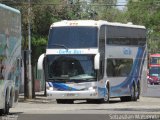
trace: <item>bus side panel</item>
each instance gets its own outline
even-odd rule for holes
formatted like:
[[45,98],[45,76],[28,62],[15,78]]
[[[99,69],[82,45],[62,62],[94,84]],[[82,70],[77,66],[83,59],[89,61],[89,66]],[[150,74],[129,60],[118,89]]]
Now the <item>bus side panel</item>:
[[0,109],[3,109],[4,107],[4,80],[0,80],[0,99],[1,97],[0,102]]
[[141,72],[143,65],[140,64],[142,64],[144,59],[145,59],[144,56],[144,49],[143,47],[139,47],[137,51],[137,55],[134,57],[135,56],[131,56],[135,58],[133,63],[132,68],[129,75],[126,77],[120,77],[116,79],[116,77],[111,79],[113,83],[113,79],[115,81],[119,79],[121,79],[122,82],[116,85],[114,82],[115,85],[111,84],[110,96],[113,97],[128,96],[130,96],[131,95],[130,90],[131,92],[131,88],[134,82],[135,84],[139,82],[137,81],[141,79]]
[[[8,87],[6,83],[2,85],[10,88],[8,93],[11,95],[9,95],[10,101],[10,107],[12,107],[13,103],[18,101],[19,88],[19,84],[21,79],[21,40],[21,15],[19,11],[15,9],[2,4],[0,4],[0,45],[1,45],[0,48],[0,80],[11,81],[10,85]],[[5,93],[5,88],[3,90]],[[4,95],[3,97],[5,97]]]
[[5,107],[5,101],[9,101],[11,97],[10,94],[11,94],[11,90],[13,87],[13,81],[7,80],[0,80],[0,98],[1,96],[0,103],[0,109],[4,109]]

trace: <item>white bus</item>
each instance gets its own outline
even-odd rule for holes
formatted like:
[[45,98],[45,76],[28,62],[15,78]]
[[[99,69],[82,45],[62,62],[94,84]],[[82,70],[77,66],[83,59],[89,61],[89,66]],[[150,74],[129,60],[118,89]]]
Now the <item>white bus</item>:
[[140,94],[140,87],[141,79],[143,79],[141,75],[145,61],[146,55],[146,30],[145,26],[133,25],[130,23],[126,24],[118,23],[113,23],[105,21],[83,20],[77,20],[69,21],[65,20],[59,22],[53,23],[50,28],[49,37],[46,53],[42,55],[38,61],[38,65],[39,69],[43,70],[45,75],[46,83],[46,87],[47,95],[57,100],[57,103],[73,103],[74,100],[79,100],[83,99],[88,101],[109,102],[109,98],[113,97],[117,97],[121,98],[121,101],[135,101],[139,98]]
[[0,113],[3,114],[8,114],[11,107],[15,106],[18,100],[19,89],[19,85],[21,77],[21,32],[21,16],[20,11],[17,10],[13,8],[7,6],[3,4],[0,4]]

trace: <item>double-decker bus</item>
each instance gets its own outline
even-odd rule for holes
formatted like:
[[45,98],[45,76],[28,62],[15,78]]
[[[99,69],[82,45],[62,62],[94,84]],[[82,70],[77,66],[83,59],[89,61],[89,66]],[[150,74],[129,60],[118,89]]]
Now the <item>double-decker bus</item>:
[[72,103],[76,100],[87,100],[88,102],[93,100],[99,102],[109,102],[109,98],[113,97],[117,97],[121,98],[121,101],[135,101],[139,98],[140,92],[140,87],[141,79],[143,79],[141,75],[146,58],[146,30],[145,26],[133,25],[130,23],[126,24],[103,21],[85,20],[66,20],[54,23],[50,27],[49,34],[49,38],[46,53],[41,56],[38,61],[38,69],[44,71],[46,82],[46,89],[48,97],[56,99],[57,103]]
[[19,85],[21,77],[21,32],[21,15],[19,10],[12,8],[3,4],[0,4],[0,113],[3,114],[8,114],[10,108],[15,106],[18,100],[19,89]]
[[153,66],[157,67],[160,67],[160,54],[156,53],[157,54],[150,54],[149,57],[149,67],[155,67]]
[[159,85],[160,83],[160,54],[156,53],[157,54],[150,54],[149,56],[149,60],[148,67],[149,67],[147,79],[149,84],[152,85]]

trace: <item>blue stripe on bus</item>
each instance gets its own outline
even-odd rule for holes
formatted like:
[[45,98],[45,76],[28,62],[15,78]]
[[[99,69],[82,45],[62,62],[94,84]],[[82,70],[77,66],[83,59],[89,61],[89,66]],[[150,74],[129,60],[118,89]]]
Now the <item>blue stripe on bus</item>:
[[48,82],[49,87],[53,87],[52,83],[50,82]]
[[98,92],[99,96],[105,96],[106,94],[106,88],[104,88],[98,87]]
[[[128,84],[130,88],[131,87],[133,83],[133,82],[135,79],[137,83],[138,79],[139,77],[140,79],[140,70],[142,70],[140,64],[141,66],[141,60],[139,59],[145,59],[143,58],[142,57],[144,53],[144,48],[143,47],[139,47],[138,50],[135,61],[133,65],[132,69],[129,76],[128,76],[124,82],[116,86],[111,87],[111,92],[119,92],[119,90],[124,88],[128,87]],[[142,60],[142,65],[144,63]]]
[[78,91],[78,89],[65,85],[67,84],[61,83],[57,83],[49,82],[49,85],[52,84],[51,88],[52,87],[53,87],[57,89],[57,90],[66,91]]

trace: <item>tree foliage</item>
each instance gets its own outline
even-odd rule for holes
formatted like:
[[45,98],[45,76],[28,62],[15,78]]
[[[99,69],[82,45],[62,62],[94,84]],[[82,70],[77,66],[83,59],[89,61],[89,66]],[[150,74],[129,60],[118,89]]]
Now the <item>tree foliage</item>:
[[160,52],[159,48],[160,44],[160,19],[160,2],[157,0],[129,0],[128,5],[128,9],[127,14],[129,19],[128,20],[133,22],[134,24],[138,24],[146,26],[146,27],[148,31],[148,40],[149,52],[153,53],[158,52]]
[[84,19],[105,20],[113,22],[121,22],[125,23],[129,22],[133,22],[133,24],[138,24],[146,26],[146,27],[148,31],[148,36],[149,40],[148,42],[150,51],[153,52],[160,52],[159,48],[160,44],[160,19],[159,21],[160,15],[160,2],[157,0],[128,0],[127,9],[123,10],[119,10],[116,6],[117,0],[37,0],[31,1],[31,7],[26,0],[10,0],[12,1],[1,0],[1,2],[18,9],[21,11],[22,15],[22,27],[23,45],[23,49],[27,49],[28,47],[28,11],[29,6],[31,8],[30,18],[31,22],[32,54],[32,64],[35,65],[40,54],[41,54],[45,51],[45,47],[47,43],[48,34],[50,25],[54,22],[61,20],[67,20]]

